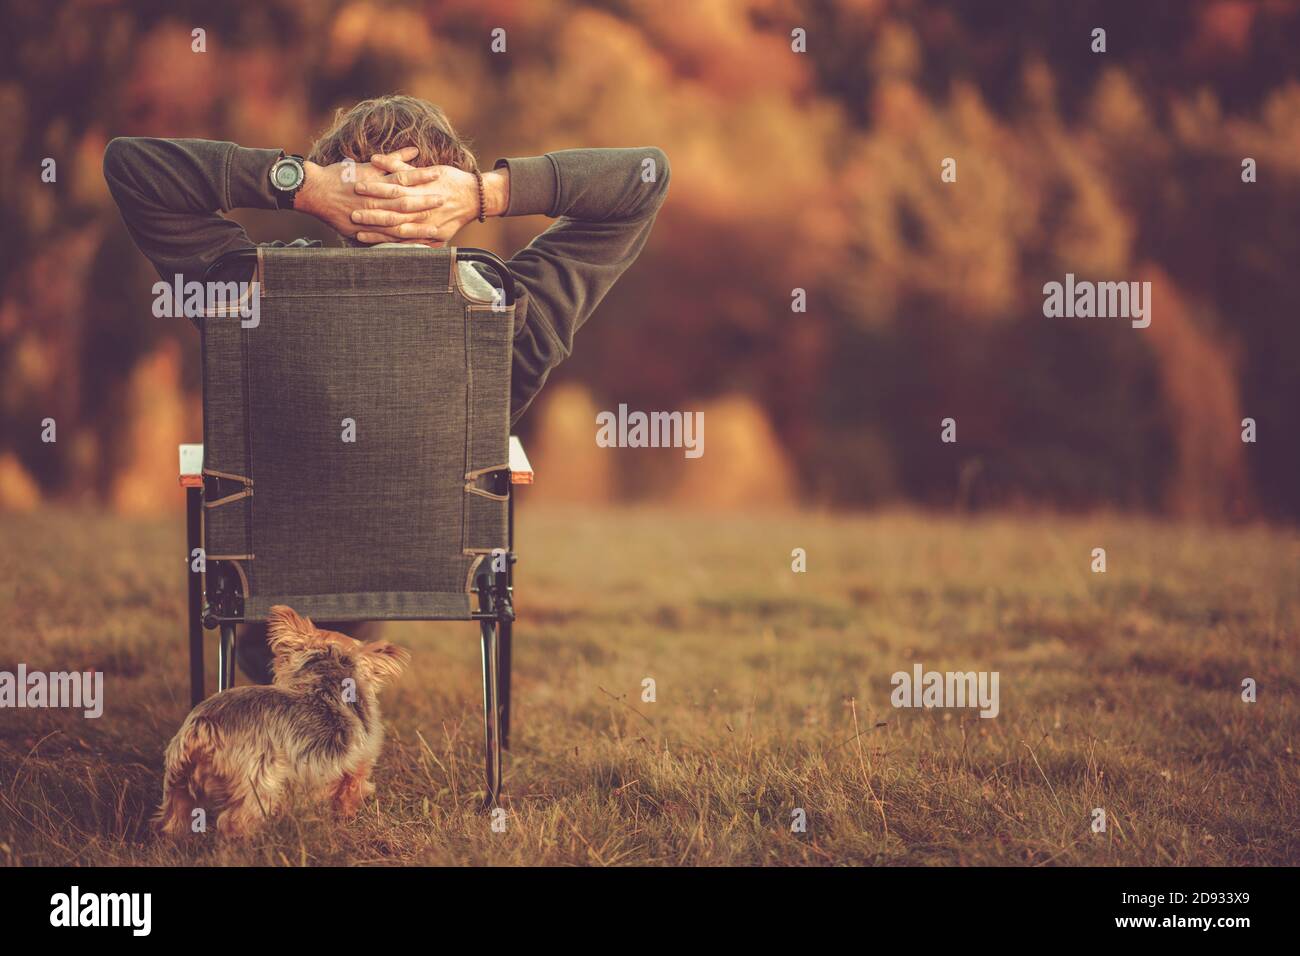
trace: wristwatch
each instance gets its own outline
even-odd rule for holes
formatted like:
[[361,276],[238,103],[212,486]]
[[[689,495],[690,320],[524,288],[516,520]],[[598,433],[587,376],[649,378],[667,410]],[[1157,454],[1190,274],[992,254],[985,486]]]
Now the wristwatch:
[[303,156],[292,155],[283,155],[271,166],[269,174],[271,187],[275,194],[280,209],[292,209],[298,191],[305,181],[305,168]]

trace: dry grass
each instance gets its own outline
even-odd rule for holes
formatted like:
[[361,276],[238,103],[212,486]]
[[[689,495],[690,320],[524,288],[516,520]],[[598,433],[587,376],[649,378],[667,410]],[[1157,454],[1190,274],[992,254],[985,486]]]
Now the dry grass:
[[[538,511],[521,512],[514,749],[508,763],[508,827],[497,834],[481,812],[481,728],[477,636],[469,624],[391,625],[390,636],[414,650],[413,670],[384,697],[391,738],[377,772],[378,797],[352,825],[339,826],[311,807],[286,815],[248,844],[223,846],[210,839],[180,850],[151,840],[144,823],[160,792],[160,752],[187,709],[180,521],[138,522],[63,511],[0,517],[0,668],[105,670],[106,715],[90,721],[63,711],[0,710],[0,861],[12,864],[866,864],[1297,864],[1297,535],[1269,529],[1210,530],[1114,518],[948,520],[910,515],[717,517],[653,511]],[[999,670],[1002,714],[985,721],[968,712],[893,710],[889,676],[919,661],[929,668]],[[1247,675],[1259,681],[1259,702],[1243,704],[1238,685]],[[1089,573],[1090,549],[1107,548],[1109,573]],[[808,574],[790,573],[791,548],[808,549]],[[808,833],[790,833],[792,808],[807,810]],[[1108,831],[1091,832],[1091,808],[1106,808]],[[641,680],[657,680],[657,703],[641,703]]]

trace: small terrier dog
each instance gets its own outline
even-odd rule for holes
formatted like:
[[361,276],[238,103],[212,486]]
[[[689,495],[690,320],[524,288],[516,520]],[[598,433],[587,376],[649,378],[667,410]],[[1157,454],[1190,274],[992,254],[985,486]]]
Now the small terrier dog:
[[292,790],[301,790],[318,800],[331,799],[340,815],[351,819],[375,788],[367,778],[380,753],[384,737],[377,696],[378,689],[401,673],[409,659],[408,652],[385,641],[363,643],[341,633],[320,629],[287,606],[272,607],[268,630],[274,677],[271,686],[239,686],[208,698],[192,710],[166,749],[163,800],[154,819],[161,832],[177,838],[190,832],[193,809],[203,805],[216,814],[215,826],[219,835],[244,836],[277,811]]

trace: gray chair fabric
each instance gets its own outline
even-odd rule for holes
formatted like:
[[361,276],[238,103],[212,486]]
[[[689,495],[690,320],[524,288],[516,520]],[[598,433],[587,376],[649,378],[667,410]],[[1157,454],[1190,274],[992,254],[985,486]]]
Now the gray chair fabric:
[[[237,316],[208,315],[203,322],[204,534],[207,561],[232,561],[243,586],[245,620],[265,619],[272,605],[286,603],[305,615],[332,620],[469,619],[473,570],[492,549],[507,547],[507,496],[492,493],[487,476],[507,465],[514,310],[465,293],[452,248],[314,249],[261,247],[257,259],[260,305],[257,326],[245,328]],[[354,422],[354,441],[345,441],[345,419]]]

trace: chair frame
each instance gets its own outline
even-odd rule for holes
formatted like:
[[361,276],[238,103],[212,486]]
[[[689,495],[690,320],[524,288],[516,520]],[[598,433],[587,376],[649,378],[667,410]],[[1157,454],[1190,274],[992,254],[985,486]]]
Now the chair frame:
[[[515,484],[532,484],[533,472],[517,439],[511,436],[511,465],[492,474],[495,493],[507,496],[507,543],[504,572],[493,569],[496,553],[487,556],[476,582],[478,606],[468,618],[479,623],[482,655],[486,799],[485,807],[499,802],[503,775],[502,749],[509,749],[513,625],[515,618],[513,592],[516,557],[514,541]],[[239,579],[221,560],[206,563],[203,520],[204,491],[201,452],[195,468],[196,445],[181,445],[180,483],[186,490],[188,621],[191,703],[195,706],[205,698],[204,630],[219,630],[217,692],[234,687],[236,626],[245,622]],[[495,269],[502,281],[506,308],[514,304],[512,276],[505,263],[489,251],[457,247],[452,268],[460,261],[475,261]],[[256,247],[227,252],[205,271],[204,283],[225,267],[256,261]],[[433,616],[424,620],[449,620]]]

